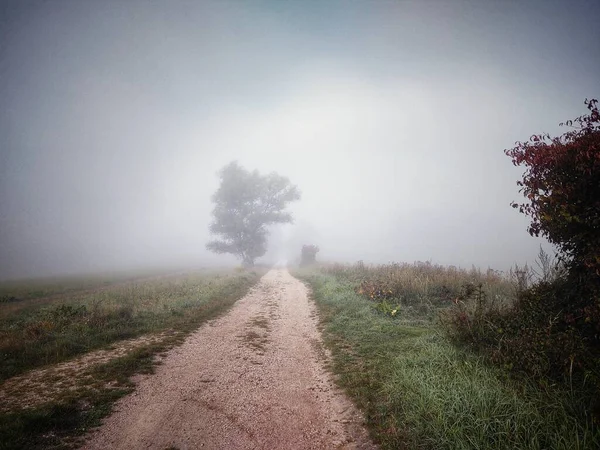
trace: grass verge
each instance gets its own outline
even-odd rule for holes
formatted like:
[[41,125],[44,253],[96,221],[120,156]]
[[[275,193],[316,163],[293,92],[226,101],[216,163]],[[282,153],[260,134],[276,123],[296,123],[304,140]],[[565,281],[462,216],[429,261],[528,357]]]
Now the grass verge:
[[0,304],[0,381],[34,368],[63,361],[77,355],[107,346],[113,342],[170,329],[185,330],[196,327],[198,323],[214,309],[220,309],[225,298],[239,298],[260,276],[263,270],[250,272],[222,273],[201,272],[174,277],[155,278],[142,281],[136,281],[83,293],[68,293],[41,307],[12,310],[10,305]]
[[373,303],[356,293],[357,283],[315,271],[300,271],[294,274],[309,284],[321,315],[325,343],[331,349],[333,357],[332,368],[342,386],[364,413],[373,438],[384,449],[600,449],[600,435],[582,419],[578,399],[565,390],[547,388],[545,392],[523,379],[512,379],[504,370],[488,365],[484,359],[451,344],[436,323],[424,326],[424,321],[414,320],[419,326],[412,326],[410,320],[402,317],[402,309],[394,318],[377,310]]
[[[91,428],[100,424],[102,418],[109,414],[115,401],[133,390],[133,384],[130,379],[132,375],[140,373],[151,373],[158,362],[156,356],[181,342],[185,336],[203,323],[224,313],[256,283],[264,271],[260,270],[209,279],[207,274],[202,279],[211,286],[204,297],[190,304],[190,297],[170,302],[176,313],[168,311],[155,317],[153,330],[171,329],[177,332],[162,340],[136,349],[124,356],[105,363],[89,367],[86,373],[85,382],[76,389],[67,391],[56,400],[31,408],[0,413],[0,449],[55,449],[74,448],[81,445],[84,434]],[[149,327],[139,327],[132,330],[143,330]]]

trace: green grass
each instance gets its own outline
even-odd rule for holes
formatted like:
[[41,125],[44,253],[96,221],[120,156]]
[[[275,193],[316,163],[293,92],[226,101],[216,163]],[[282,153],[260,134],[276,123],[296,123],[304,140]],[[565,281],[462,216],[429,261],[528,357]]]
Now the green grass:
[[110,273],[102,273],[83,275],[77,275],[8,280],[0,282],[0,303],[20,302],[24,300],[29,300],[70,293],[78,292],[110,285],[165,275],[165,270],[148,270],[138,271],[126,271]]
[[[92,377],[90,384],[72,392],[67,393],[57,401],[45,404],[35,408],[0,414],[0,450],[33,449],[65,449],[79,447],[83,442],[82,438],[88,430],[101,424],[101,419],[111,413],[114,402],[132,391],[134,387],[130,380],[131,376],[138,373],[152,373],[154,369],[154,355],[169,348],[176,341],[168,341],[160,344],[137,349],[126,356],[92,368],[89,373]],[[110,388],[105,387],[108,382],[112,383]]]
[[514,379],[502,369],[490,365],[482,358],[450,343],[435,321],[419,320],[407,305],[401,306],[399,313],[393,318],[376,309],[376,303],[356,293],[358,283],[340,272],[336,275],[315,271],[301,271],[295,274],[310,285],[320,311],[325,341],[333,355],[332,369],[338,375],[340,383],[363,411],[374,440],[385,449],[600,449],[600,434],[585,423],[578,400],[565,390],[549,388],[544,392],[525,379]]
[[204,272],[173,277],[159,278],[136,281],[84,292],[69,292],[40,307],[28,309],[11,310],[9,304],[0,304],[0,381],[33,368],[62,361],[79,354],[103,347],[115,341],[170,329],[188,330],[193,328],[214,310],[219,310],[231,299],[238,299],[259,277],[261,271],[250,272],[220,273]]
[[[172,330],[177,332],[156,343],[145,345],[132,351],[126,355],[88,369],[89,381],[74,391],[66,392],[57,400],[34,408],[0,414],[0,449],[20,449],[73,448],[81,445],[81,437],[92,427],[99,425],[102,418],[111,412],[114,401],[133,390],[130,376],[137,373],[152,373],[156,361],[154,357],[182,341],[186,335],[208,320],[225,312],[257,282],[264,270],[258,269],[250,272],[190,274],[172,279],[149,280],[68,299],[36,311],[29,316],[21,311],[4,319],[4,326],[17,335],[27,329],[27,325],[38,321],[51,320],[54,325],[51,333],[32,337],[21,348],[22,354],[12,353],[12,360],[3,353],[2,375],[6,375],[48,363],[54,363],[125,337],[137,336],[150,332]],[[97,309],[89,306],[97,297],[102,299]],[[104,319],[97,323],[93,321],[94,314]],[[12,363],[9,370],[3,365],[7,362]]]

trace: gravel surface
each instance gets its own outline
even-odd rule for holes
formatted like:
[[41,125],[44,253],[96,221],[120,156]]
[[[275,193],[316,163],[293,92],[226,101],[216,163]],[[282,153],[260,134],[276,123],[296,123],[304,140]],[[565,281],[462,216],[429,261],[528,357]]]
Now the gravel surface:
[[207,324],[188,337],[184,344],[169,352],[154,375],[138,377],[136,391],[118,402],[115,411],[89,439],[83,449],[168,449],[375,449],[362,425],[362,418],[352,404],[333,384],[332,377],[324,368],[328,357],[321,344],[315,306],[308,298],[306,287],[283,269],[268,272],[255,287],[224,316]]

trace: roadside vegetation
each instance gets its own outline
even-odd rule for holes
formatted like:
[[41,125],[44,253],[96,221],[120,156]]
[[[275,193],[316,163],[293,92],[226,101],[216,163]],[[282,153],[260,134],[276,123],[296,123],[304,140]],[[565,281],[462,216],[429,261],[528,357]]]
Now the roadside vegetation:
[[511,205],[531,218],[529,234],[547,238],[559,252],[557,262],[541,251],[537,277],[525,266],[504,277],[494,272],[468,271],[425,264],[366,267],[363,263],[352,266],[328,265],[317,271],[298,273],[310,284],[324,321],[326,338],[333,351],[335,369],[342,384],[364,410],[375,439],[385,448],[480,449],[600,449],[600,113],[595,99],[584,101],[589,113],[563,124],[571,130],[556,138],[541,133],[504,151],[515,166],[524,167],[523,179],[517,182],[526,201]]
[[519,293],[518,278],[512,280],[492,271],[465,270],[423,263],[390,265],[373,267],[359,263],[355,265],[333,265],[301,270],[294,273],[310,285],[321,315],[325,342],[332,351],[333,367],[341,385],[364,412],[374,440],[384,449],[591,449],[600,447],[600,435],[590,416],[590,394],[565,384],[545,383],[505,365],[496,365],[492,359],[452,340],[452,326],[441,319],[463,301],[476,316],[479,300],[484,297],[500,308],[510,308]]
[[29,307],[37,305],[36,302],[21,302],[22,300],[43,299],[49,299],[67,294],[110,286],[121,283],[161,276],[165,276],[164,270],[131,270],[127,271],[100,273],[85,275],[13,279],[0,282],[0,303],[7,304],[13,303]]
[[[161,353],[182,341],[186,335],[204,322],[226,311],[254,285],[265,271],[261,267],[251,271],[207,271],[173,276],[150,278],[94,288],[85,283],[85,289],[76,289],[83,284],[80,280],[65,288],[65,293],[45,302],[38,302],[35,307],[1,310],[16,302],[0,303],[0,374],[4,382],[0,387],[0,394],[15,397],[20,384],[23,389],[40,388],[51,392],[50,400],[27,403],[31,392],[23,392],[21,405],[6,401],[0,413],[0,449],[27,448],[68,448],[82,444],[79,437],[91,427],[99,424],[100,419],[110,412],[113,402],[133,389],[130,377],[135,374],[151,372]],[[107,354],[116,349],[114,357],[99,358],[97,363],[79,364],[77,356],[97,353],[99,349],[106,349]],[[46,373],[26,372],[31,369],[43,370],[47,367],[58,367],[59,371]],[[26,288],[20,287],[22,298],[19,302],[29,302]],[[9,378],[16,375],[24,378],[14,387]],[[63,368],[54,364],[69,360]],[[137,345],[123,346],[122,342],[131,342]],[[33,289],[38,290],[40,283],[33,283]],[[10,386],[11,392],[1,392]]]

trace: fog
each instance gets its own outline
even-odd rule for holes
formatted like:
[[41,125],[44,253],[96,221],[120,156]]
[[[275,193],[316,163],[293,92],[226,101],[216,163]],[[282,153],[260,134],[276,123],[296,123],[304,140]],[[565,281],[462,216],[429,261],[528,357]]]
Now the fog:
[[207,252],[212,194],[218,186],[217,170],[234,159],[246,168],[285,175],[302,190],[302,200],[292,206],[296,224],[276,230],[266,260],[299,254],[301,243],[320,245],[319,260],[376,262],[429,260],[436,263],[503,269],[533,260],[544,241],[527,235],[528,219],[509,206],[511,200],[522,200],[515,183],[522,173],[502,151],[538,132],[560,133],[559,122],[584,114],[583,100],[600,94],[600,5],[595,1],[403,1],[345,2],[47,1],[3,1],[0,6],[0,278],[135,268],[233,264],[235,258]]

